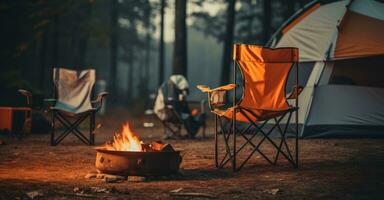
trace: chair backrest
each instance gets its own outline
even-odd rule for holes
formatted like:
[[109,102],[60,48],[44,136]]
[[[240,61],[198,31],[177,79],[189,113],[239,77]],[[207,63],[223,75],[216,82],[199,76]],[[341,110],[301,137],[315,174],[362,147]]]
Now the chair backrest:
[[243,77],[243,96],[239,105],[243,107],[254,109],[275,110],[283,110],[288,108],[289,106],[286,99],[285,88],[289,72],[292,67],[298,60],[298,48],[283,48],[271,49],[252,45],[234,44],[233,59],[239,64]]
[[55,87],[56,91],[56,95],[57,101],[55,107],[65,110],[69,112],[78,113],[86,111],[92,109],[91,100],[91,95],[92,91],[95,81],[96,77],[96,73],[94,69],[90,69],[79,71],[61,68],[53,68],[53,80]]
[[187,105],[186,97],[188,94],[189,84],[185,77],[181,75],[172,75],[167,81],[162,84],[158,90],[154,105],[154,111],[157,116],[162,120],[172,119],[175,113],[189,113],[188,103]]

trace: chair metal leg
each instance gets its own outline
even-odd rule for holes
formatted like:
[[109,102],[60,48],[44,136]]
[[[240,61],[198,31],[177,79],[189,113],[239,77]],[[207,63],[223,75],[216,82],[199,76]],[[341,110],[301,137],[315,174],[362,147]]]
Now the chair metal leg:
[[[284,130],[282,130],[277,119],[275,117],[274,120],[276,125],[277,123],[277,127],[279,131],[281,138],[281,140],[279,146],[278,146],[281,151],[282,151],[282,145],[284,144],[285,147],[288,153],[289,157],[293,160],[293,158],[291,154],[291,152],[286,142],[286,134],[289,124],[289,123],[291,119],[292,113],[291,111],[288,116],[288,117]],[[276,165],[280,154],[280,151],[277,151],[274,161],[274,165]]]
[[233,172],[236,172],[237,171],[236,160],[236,153],[237,155],[236,148],[236,108],[234,108],[233,113],[232,125],[233,141],[233,151],[232,164]]
[[[298,166],[298,150],[296,153],[296,160],[293,154],[292,150],[289,146],[286,139],[286,135],[291,117],[293,113],[289,112],[285,113],[279,117],[271,119],[275,119],[275,124],[267,130],[262,130],[269,120],[265,120],[260,125],[250,120],[253,113],[247,113],[246,110],[239,109],[237,112],[241,113],[246,118],[250,121],[250,125],[245,129],[237,131],[236,122],[233,118],[230,121],[230,126],[228,130],[222,122],[226,118],[220,118],[219,116],[215,116],[215,145],[214,150],[215,164],[217,168],[221,168],[231,161],[232,172],[236,172],[242,169],[252,156],[253,154],[257,152],[269,163],[273,165],[276,164],[280,155],[284,157],[289,162],[296,167]],[[259,148],[266,141],[276,149],[277,153],[271,159]],[[218,123],[222,130],[223,138],[226,151],[223,158],[219,158],[220,152],[219,153],[218,127]],[[244,147],[249,144],[253,149],[245,159],[239,159],[240,152],[244,152]],[[271,135],[275,129],[280,132],[281,140],[282,141],[276,142],[271,139]],[[240,143],[238,147],[237,135],[239,134],[243,137],[240,139],[245,139],[244,143]],[[253,140],[256,136],[261,134],[263,138],[255,144]],[[251,137],[244,135],[249,132],[251,127],[256,128]],[[288,115],[287,125],[283,126],[280,124],[287,115]],[[231,143],[230,139],[234,139]],[[298,128],[296,133],[298,135]]]
[[296,126],[296,133],[295,137],[296,135],[295,142],[295,148],[296,162],[296,166],[294,167],[298,168],[299,166],[299,140],[298,142],[299,138],[299,132],[298,117],[298,110],[296,110],[295,116],[296,120],[295,118]]
[[[94,144],[94,140],[95,118],[95,113],[91,113],[89,114],[90,118],[90,132],[89,130],[90,137],[88,138],[78,129],[79,125],[86,119],[88,118],[88,115],[79,116],[74,122],[72,122],[64,116],[58,112],[54,111],[52,111],[52,120],[51,124],[52,128],[51,133],[51,146],[55,146],[60,143],[63,139],[71,133],[73,133],[79,140],[88,145],[92,145]],[[56,119],[63,125],[66,127],[65,131],[60,134],[56,139],[55,134],[55,123]]]
[[[222,123],[222,120],[218,117],[217,116],[217,121],[219,122],[221,129],[221,133],[223,136],[224,143],[225,147],[225,154],[221,160],[222,161],[218,162],[219,161],[218,142],[218,135],[219,133],[217,129],[216,134],[216,140],[215,144],[217,145],[216,149],[218,150],[216,152],[217,168],[221,168],[227,164],[227,162],[232,161],[232,153],[229,145],[229,141],[231,134],[232,127],[232,123],[231,122],[231,126],[228,130],[228,132],[226,132]],[[216,127],[218,127],[217,125]]]
[[55,142],[55,111],[51,111],[51,135],[50,142],[51,146],[56,146],[57,144]]
[[95,112],[92,112],[90,116],[90,127],[88,128],[90,128],[89,132],[90,130],[89,139],[89,145],[94,145],[95,141],[95,133],[94,135],[95,127]]
[[204,122],[202,126],[202,137],[205,138],[206,138],[206,122]]
[[59,137],[55,139],[55,143],[58,144],[68,135],[71,133],[72,133],[81,141],[85,144],[89,145],[89,139],[84,136],[82,132],[77,129],[78,126],[88,117],[87,115],[79,117],[76,121],[72,123],[62,115],[59,113],[57,113],[57,120],[67,128]]
[[216,169],[217,168],[219,168],[218,157],[218,127],[217,127],[218,125],[217,120],[218,122],[218,118],[216,114],[215,116],[215,131],[214,129],[215,133],[215,145],[214,150],[215,156],[214,154],[215,160]]

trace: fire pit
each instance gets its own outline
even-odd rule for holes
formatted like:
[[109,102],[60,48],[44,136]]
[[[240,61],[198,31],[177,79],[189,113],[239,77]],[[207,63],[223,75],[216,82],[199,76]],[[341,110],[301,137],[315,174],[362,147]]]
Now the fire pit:
[[175,151],[170,144],[164,144],[158,141],[147,144],[143,143],[135,133],[130,129],[128,124],[125,124],[121,133],[117,134],[115,132],[114,140],[101,147],[96,148],[97,153],[96,156],[96,169],[102,173],[126,176],[152,176],[167,175],[177,173],[182,159],[179,151]]

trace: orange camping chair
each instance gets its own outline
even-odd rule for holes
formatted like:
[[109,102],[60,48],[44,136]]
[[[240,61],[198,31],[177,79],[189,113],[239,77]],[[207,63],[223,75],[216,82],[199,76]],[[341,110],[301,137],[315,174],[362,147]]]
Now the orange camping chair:
[[[233,63],[234,83],[213,89],[203,85],[197,87],[204,92],[208,93],[208,98],[211,112],[215,114],[215,162],[217,168],[221,168],[231,160],[233,171],[238,171],[245,165],[256,151],[271,164],[275,165],[281,155],[289,161],[294,167],[298,167],[299,156],[298,151],[298,111],[298,96],[301,91],[298,85],[298,48],[284,48],[272,49],[251,45],[235,44],[233,51],[234,65]],[[291,150],[287,137],[287,132],[293,113],[295,113],[294,137],[295,136],[294,144],[295,152]],[[295,85],[291,94],[287,96],[285,90],[289,72],[296,66]],[[236,100],[236,90],[239,86],[236,82],[236,67],[238,64],[243,80],[243,93],[240,100]],[[226,103],[225,100],[226,92],[233,90],[233,104],[230,108],[225,108]],[[218,124],[220,127],[224,142],[224,150],[219,150],[219,137]],[[262,146],[269,145],[273,147],[272,159],[265,152],[272,153],[263,149]],[[272,137],[272,132],[278,132],[280,137],[277,142]],[[247,124],[245,129],[241,129],[239,125],[241,122]],[[294,105],[289,105],[287,99],[294,101]],[[225,121],[230,122],[229,128],[226,128]],[[255,137],[260,134],[263,137]],[[243,144],[238,145],[240,140]],[[251,148],[244,148],[251,145]],[[241,138],[236,138],[238,134]],[[232,148],[230,144],[232,140]]]

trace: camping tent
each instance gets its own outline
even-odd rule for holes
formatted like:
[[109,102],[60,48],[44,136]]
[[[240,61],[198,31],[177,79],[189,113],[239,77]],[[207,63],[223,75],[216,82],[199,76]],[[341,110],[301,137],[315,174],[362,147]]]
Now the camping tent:
[[[334,0],[332,1],[313,1],[295,14],[275,33],[269,42],[269,47],[296,47],[300,49],[300,59],[299,70],[301,85],[305,86],[299,100],[300,111],[299,116],[302,137],[384,136],[384,0]],[[288,82],[288,86],[293,84]]]

